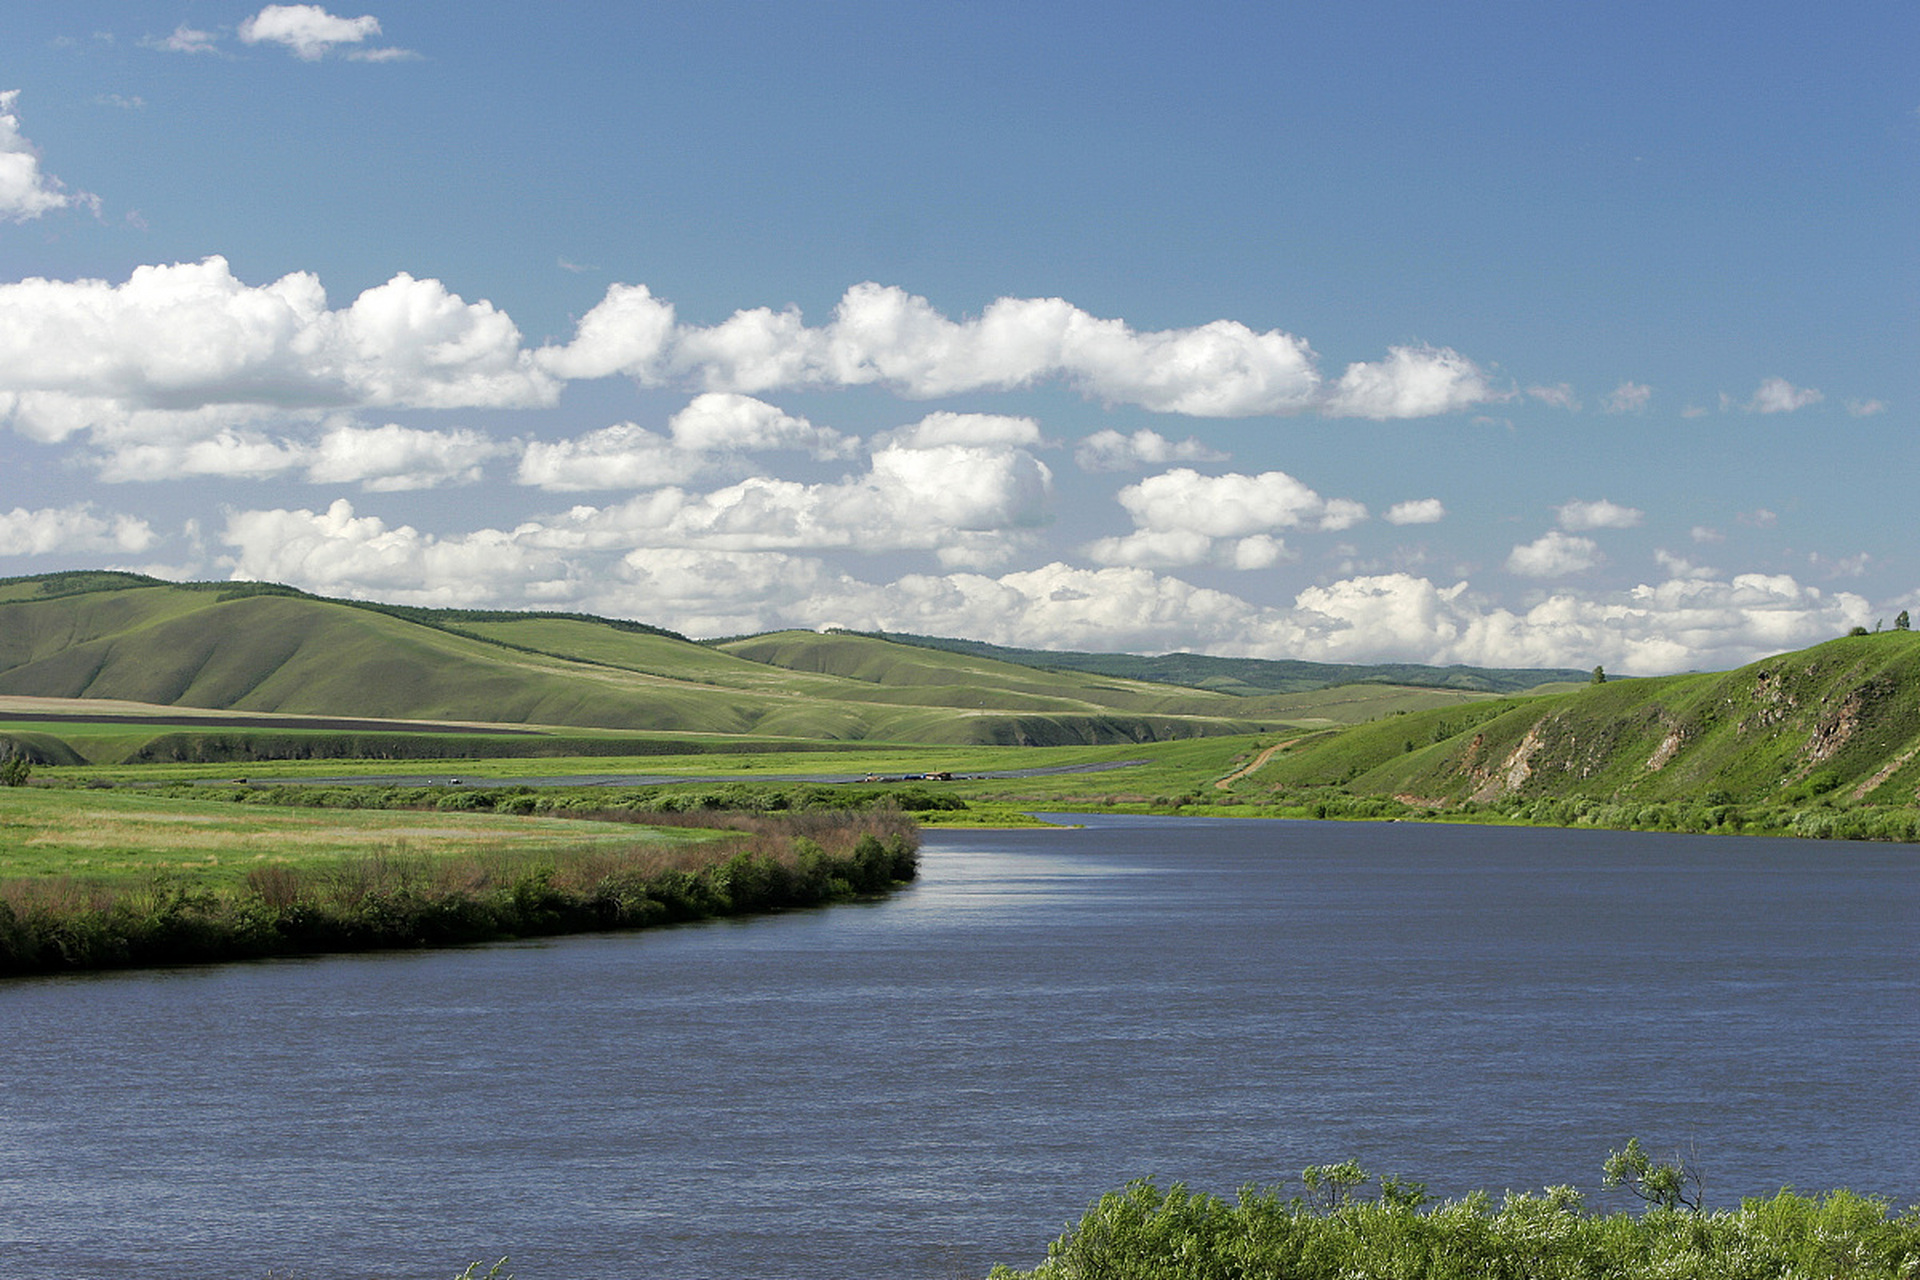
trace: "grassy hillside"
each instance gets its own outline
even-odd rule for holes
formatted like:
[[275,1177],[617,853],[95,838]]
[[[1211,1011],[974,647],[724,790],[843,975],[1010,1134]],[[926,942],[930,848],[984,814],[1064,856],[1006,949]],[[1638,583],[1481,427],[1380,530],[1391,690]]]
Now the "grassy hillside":
[[1766,805],[1913,806],[1920,793],[1920,636],[1900,631],[1839,639],[1727,672],[1608,683],[1571,693],[1400,716],[1299,741],[1235,785],[1247,797],[1324,788],[1356,795],[1394,796],[1432,807],[1536,800]]
[[171,584],[127,574],[81,573],[0,582],[0,693],[268,713],[496,723],[764,739],[1030,745],[1148,741],[1275,729],[1304,719],[1320,723],[1393,709],[1409,695],[1391,689],[1371,698],[1288,703],[1067,672],[1050,672],[856,637],[785,634],[719,647],[700,646],[660,629],[579,616],[369,607],[261,584]]
[[1301,661],[1219,657],[1186,652],[1153,656],[1012,648],[971,640],[879,633],[875,638],[993,659],[1046,670],[1075,671],[1253,696],[1299,692],[1365,683],[1489,693],[1513,693],[1533,690],[1548,684],[1585,681],[1589,673],[1572,669],[1495,669],[1464,666],[1438,667],[1409,663],[1349,665]]
[[857,633],[788,631],[725,641],[714,646],[723,652],[800,674],[824,674],[870,686],[863,698],[959,706],[971,706],[985,688],[1036,699],[1028,708],[1089,712],[1096,708],[1152,714],[1192,714],[1197,707],[1258,723],[1355,723],[1395,712],[1475,702],[1490,696],[1474,691],[1367,684],[1319,686],[1291,694],[1228,694],[1112,675],[1032,667],[955,648],[910,643]]

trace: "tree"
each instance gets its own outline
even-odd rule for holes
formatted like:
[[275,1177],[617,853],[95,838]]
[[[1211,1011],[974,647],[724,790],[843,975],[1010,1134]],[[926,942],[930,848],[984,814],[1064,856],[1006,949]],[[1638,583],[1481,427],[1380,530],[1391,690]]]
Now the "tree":
[[16,787],[25,785],[30,777],[32,763],[24,753],[17,753],[8,757],[0,767],[0,785]]
[[1677,1151],[1671,1161],[1654,1161],[1643,1149],[1637,1138],[1630,1138],[1625,1150],[1612,1152],[1603,1164],[1604,1186],[1609,1189],[1623,1185],[1651,1205],[1668,1209],[1684,1209],[1696,1213],[1701,1210],[1703,1194],[1703,1176],[1697,1165],[1690,1167]]
[[1894,622],[1894,629],[1898,631],[1906,631],[1910,630],[1910,620],[1908,611],[1903,609],[1896,616]]
[[1590,684],[1595,685],[1606,684],[1607,676],[1602,665],[1596,665],[1593,669],[1590,679]]

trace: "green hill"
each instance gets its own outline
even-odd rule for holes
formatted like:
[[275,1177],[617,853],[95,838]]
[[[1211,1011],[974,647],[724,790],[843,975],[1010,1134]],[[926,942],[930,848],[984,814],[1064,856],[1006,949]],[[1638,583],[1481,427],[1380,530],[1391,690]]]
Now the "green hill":
[[1897,631],[1843,638],[1725,672],[1606,683],[1574,692],[1400,716],[1296,742],[1237,785],[1240,794],[1328,790],[1358,796],[1390,796],[1428,807],[1547,802],[1914,806],[1920,794],[1920,635]]
[[1348,665],[1302,661],[1219,657],[1185,652],[1154,656],[1010,648],[978,641],[889,633],[861,633],[901,643],[990,658],[1046,670],[1076,671],[1246,695],[1304,692],[1324,688],[1365,683],[1490,693],[1518,693],[1555,683],[1586,682],[1589,672],[1573,669],[1494,669],[1459,665],[1440,667],[1417,664]]
[[1024,745],[1141,742],[1346,722],[1410,707],[1453,704],[1477,694],[1378,687],[1355,692],[1249,697],[1069,671],[1051,671],[847,634],[781,633],[708,647],[658,628],[579,615],[419,609],[324,599],[272,584],[176,584],[124,573],[87,572],[0,581],[0,695],[112,700],[240,712],[485,723],[782,740]]

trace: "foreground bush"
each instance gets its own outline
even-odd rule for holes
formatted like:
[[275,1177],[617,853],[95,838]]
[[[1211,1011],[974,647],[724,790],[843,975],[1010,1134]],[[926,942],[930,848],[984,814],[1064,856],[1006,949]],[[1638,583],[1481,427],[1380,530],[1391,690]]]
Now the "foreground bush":
[[996,1267],[993,1280],[1468,1280],[1823,1280],[1911,1280],[1920,1275],[1920,1208],[1893,1215],[1886,1201],[1841,1190],[1808,1197],[1785,1191],[1771,1198],[1746,1200],[1738,1210],[1698,1213],[1656,1206],[1642,1215],[1588,1213],[1578,1192],[1561,1186],[1533,1196],[1509,1193],[1497,1208],[1484,1193],[1430,1206],[1418,1185],[1388,1184],[1378,1200],[1357,1199],[1337,1179],[1307,1197],[1282,1201],[1275,1191],[1244,1190],[1233,1203],[1177,1185],[1165,1191],[1146,1180],[1105,1196],[1075,1226],[1049,1247],[1047,1260],[1030,1273]]
[[386,853],[306,866],[266,863],[250,871],[246,888],[227,892],[163,876],[129,889],[69,879],[0,882],[0,976],[73,970],[209,962],[294,954],[447,945],[628,928],[823,904],[880,892],[917,874],[917,829],[896,811],[859,814],[707,815],[701,825],[729,829],[728,838],[698,843],[597,845],[557,853],[426,856]]

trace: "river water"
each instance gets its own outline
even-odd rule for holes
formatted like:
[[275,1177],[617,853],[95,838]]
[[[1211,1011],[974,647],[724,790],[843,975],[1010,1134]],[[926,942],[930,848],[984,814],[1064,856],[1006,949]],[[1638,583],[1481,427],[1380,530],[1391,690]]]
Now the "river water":
[[1576,1182],[1600,1205],[1599,1162],[1634,1134],[1657,1151],[1692,1145],[1718,1205],[1779,1188],[1844,1186],[1920,1201],[1920,854],[1913,847],[1446,826],[1091,818],[1083,831],[929,832],[921,882],[884,902],[651,932],[447,951],[0,983],[0,1273],[8,1277],[437,1278],[508,1253],[519,1279],[951,1280],[1041,1258],[1046,1242],[1102,1192],[1142,1175],[1224,1193],[1348,1157],[1449,1194]]

